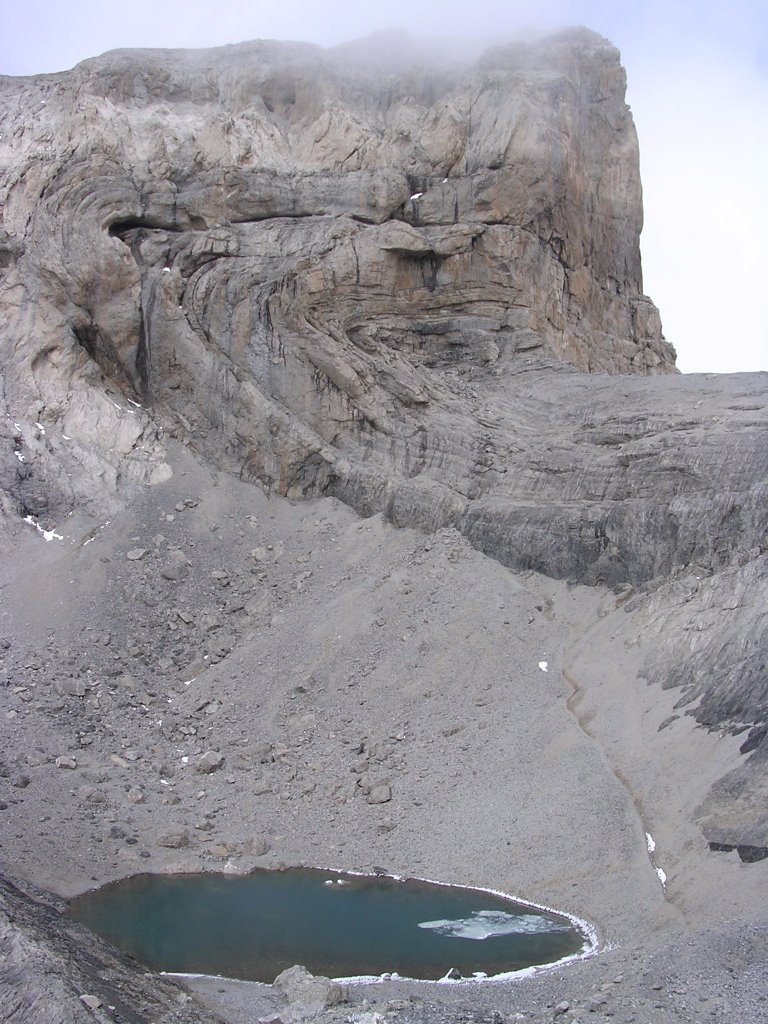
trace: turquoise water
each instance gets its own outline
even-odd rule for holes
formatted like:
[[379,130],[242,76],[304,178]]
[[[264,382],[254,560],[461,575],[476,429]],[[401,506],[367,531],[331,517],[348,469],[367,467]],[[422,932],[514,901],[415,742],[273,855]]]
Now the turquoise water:
[[154,970],[212,974],[241,979],[271,982],[284,968],[301,963],[313,973],[341,977],[395,973],[412,978],[439,979],[454,967],[465,977],[479,971],[492,975],[552,962],[583,950],[586,938],[566,919],[484,892],[386,876],[362,877],[312,869],[293,869],[282,871],[259,870],[247,875],[198,874],[133,876],[71,900],[70,915]]

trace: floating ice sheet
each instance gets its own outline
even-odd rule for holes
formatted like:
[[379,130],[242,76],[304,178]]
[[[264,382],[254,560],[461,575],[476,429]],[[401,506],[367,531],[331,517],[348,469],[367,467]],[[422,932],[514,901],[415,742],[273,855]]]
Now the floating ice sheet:
[[468,918],[453,920],[439,920],[419,923],[418,927],[431,930],[448,937],[479,940],[510,934],[533,934],[568,930],[569,924],[559,922],[536,915],[522,914],[511,914],[501,911],[484,910],[475,912]]

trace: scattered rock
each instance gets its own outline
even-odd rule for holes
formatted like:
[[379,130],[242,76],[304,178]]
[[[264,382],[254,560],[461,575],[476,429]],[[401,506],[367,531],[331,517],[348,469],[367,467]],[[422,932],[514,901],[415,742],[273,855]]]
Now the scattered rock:
[[91,1010],[97,1010],[103,1005],[103,1001],[98,997],[92,994],[84,994],[79,997],[82,1003]]
[[77,769],[77,763],[75,757],[70,755],[62,755],[55,758],[55,767],[69,769]]
[[372,786],[366,798],[367,802],[371,805],[388,803],[392,797],[391,786],[387,783],[379,783]]
[[196,771],[203,774],[211,774],[222,766],[224,762],[224,757],[220,752],[209,750],[200,756],[194,765]]
[[165,579],[172,582],[178,582],[187,578],[189,574],[191,566],[183,552],[179,549],[175,548],[170,551],[160,570],[160,575]]
[[80,799],[86,802],[94,804],[102,804],[107,802],[107,796],[105,793],[94,786],[89,785],[81,787],[78,792]]
[[465,729],[465,724],[456,724],[452,726],[442,730],[442,735],[447,738],[457,734]]
[[165,833],[157,837],[157,845],[167,848],[173,849],[177,849],[185,847],[189,845],[189,837],[187,833],[183,832],[175,832]]
[[[298,1021],[311,1019],[331,1007],[346,1001],[346,990],[339,984],[325,977],[312,975],[304,966],[296,965],[283,971],[273,982],[273,988],[285,996],[289,1012],[287,1019],[291,1021]],[[286,1021],[286,1013],[281,1015]]]
[[62,696],[75,696],[82,697],[87,693],[88,685],[85,681],[79,678],[57,678],[54,683],[54,688],[55,692]]

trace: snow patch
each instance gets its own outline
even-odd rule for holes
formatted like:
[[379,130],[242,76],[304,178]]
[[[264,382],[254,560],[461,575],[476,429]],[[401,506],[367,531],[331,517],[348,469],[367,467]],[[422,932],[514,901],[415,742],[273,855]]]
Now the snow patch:
[[63,535],[56,533],[54,529],[47,531],[42,528],[32,515],[24,516],[24,521],[35,528],[44,538],[47,542],[55,539],[64,540]]
[[646,832],[646,839],[647,847],[649,854],[653,853],[655,851],[656,845],[655,841],[650,833]]
[[539,661],[538,663],[538,667],[541,671],[546,672],[548,672],[548,662],[546,661]]
[[423,196],[424,192],[417,192],[410,196],[410,201],[416,200]]

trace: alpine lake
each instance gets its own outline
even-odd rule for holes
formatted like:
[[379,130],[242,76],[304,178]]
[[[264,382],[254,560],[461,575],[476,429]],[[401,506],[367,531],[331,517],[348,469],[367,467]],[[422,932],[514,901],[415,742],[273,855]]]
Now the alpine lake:
[[246,875],[207,873],[173,875],[147,874],[130,877],[78,896],[70,901],[71,916],[154,971],[211,975],[271,983],[283,969],[299,963],[315,974],[346,978],[391,975],[434,981],[458,973],[464,978],[497,976],[583,954],[591,949],[591,938],[566,917],[488,891],[383,875],[355,875],[316,869],[257,870]]

